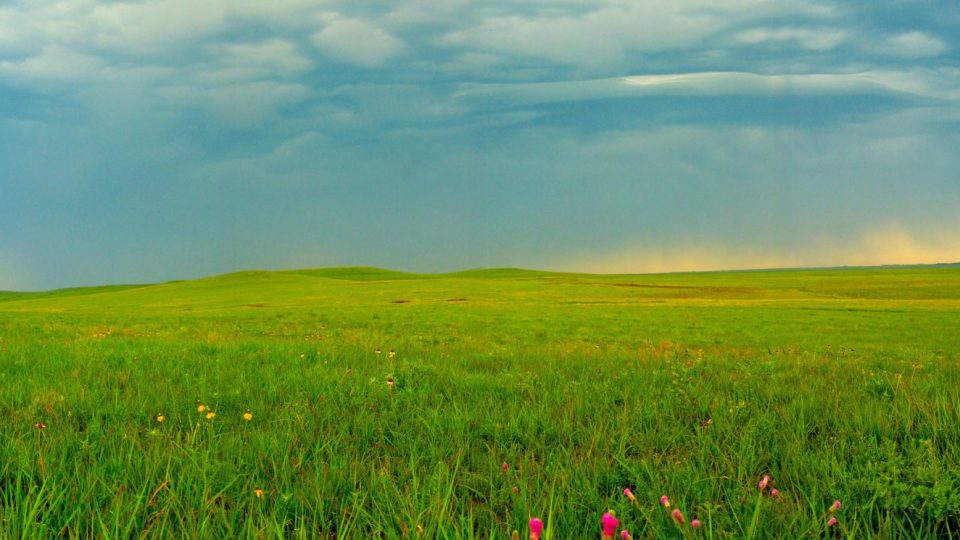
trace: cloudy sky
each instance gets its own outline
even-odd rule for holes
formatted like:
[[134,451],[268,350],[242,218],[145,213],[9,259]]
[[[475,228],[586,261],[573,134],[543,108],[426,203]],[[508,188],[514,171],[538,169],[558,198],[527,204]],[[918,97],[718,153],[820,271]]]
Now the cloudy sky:
[[959,261],[960,249],[960,9],[953,2],[912,0],[590,0],[204,0],[26,0],[0,3],[0,289],[27,290],[90,284],[181,279],[251,268],[285,268],[365,264],[420,272],[505,266],[610,272]]

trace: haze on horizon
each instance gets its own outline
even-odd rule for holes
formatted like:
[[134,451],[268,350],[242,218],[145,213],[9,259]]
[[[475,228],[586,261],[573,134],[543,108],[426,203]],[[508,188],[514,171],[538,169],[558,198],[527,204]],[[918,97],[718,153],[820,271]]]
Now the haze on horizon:
[[333,0],[222,0],[61,1],[23,0],[0,5],[0,290],[36,290],[81,285],[166,281],[246,269],[365,265],[425,272],[504,266],[591,272],[643,272],[778,267],[960,262],[960,10],[935,1],[907,0],[879,3],[862,0],[521,1],[399,0],[382,4]]

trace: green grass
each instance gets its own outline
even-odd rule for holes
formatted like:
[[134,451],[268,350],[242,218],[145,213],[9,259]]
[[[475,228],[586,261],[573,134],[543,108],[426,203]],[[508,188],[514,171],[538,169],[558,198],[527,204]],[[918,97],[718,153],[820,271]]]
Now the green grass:
[[[960,534],[960,268],[907,268],[600,276],[505,269],[422,275],[364,268],[238,273],[192,281],[32,293],[0,293],[0,537],[5,538],[405,538],[506,538],[533,517],[544,518],[547,538],[599,538],[601,514],[611,508],[636,538],[950,538]],[[661,495],[705,526],[699,531],[674,525],[658,502]],[[836,498],[843,502],[837,528],[826,534],[827,509]],[[781,495],[761,497],[756,483],[768,473]],[[198,399],[217,413],[211,421],[196,412]],[[627,486],[639,497],[635,507],[621,494]],[[250,423],[240,418],[247,408],[255,415]]]

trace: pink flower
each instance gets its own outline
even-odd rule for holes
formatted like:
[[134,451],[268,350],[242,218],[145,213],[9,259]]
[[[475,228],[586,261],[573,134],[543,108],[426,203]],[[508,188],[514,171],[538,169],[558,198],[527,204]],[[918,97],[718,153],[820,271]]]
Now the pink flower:
[[613,538],[616,533],[616,529],[619,524],[619,520],[615,516],[612,511],[609,511],[604,514],[601,521],[603,530],[603,536]]
[[773,497],[777,497],[779,494],[779,493],[778,489],[774,488],[771,491],[770,495]]
[[626,529],[625,529],[621,531],[620,535],[623,540],[632,540],[632,537]]
[[841,503],[839,500],[835,500],[832,505],[830,509],[831,512],[833,512],[840,509],[841,507]]
[[696,529],[697,529],[701,528],[702,524],[702,522],[698,519],[693,519],[690,523],[691,528]]
[[830,517],[827,523],[828,527],[833,527],[837,524],[838,520],[837,521],[836,517]]
[[635,502],[636,501],[636,497],[635,496],[629,488],[624,488],[623,493],[631,502]]
[[670,503],[668,498],[665,494],[660,499],[661,504],[666,508],[670,508]]
[[676,523],[682,525],[685,523],[685,519],[682,513],[679,509],[674,509],[672,513],[672,517]]
[[539,540],[543,529],[543,522],[538,518],[533,518],[529,520],[530,536],[530,540]]
[[764,475],[762,479],[759,483],[759,488],[761,491],[765,489],[766,489],[770,480],[770,476],[768,475]]
[[508,472],[509,468],[509,467],[508,463],[504,462],[503,462],[501,466],[502,471],[506,474]]

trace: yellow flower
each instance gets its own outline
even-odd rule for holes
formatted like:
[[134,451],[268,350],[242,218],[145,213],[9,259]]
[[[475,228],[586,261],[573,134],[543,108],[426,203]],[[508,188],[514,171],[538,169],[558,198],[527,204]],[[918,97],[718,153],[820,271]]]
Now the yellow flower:
[[155,418],[158,423],[162,423],[165,421],[165,417],[162,413],[158,413]]
[[264,493],[262,489],[256,488],[254,490],[254,495],[259,499],[263,499],[264,495]]
[[211,410],[205,415],[205,417],[207,420],[211,420],[215,418],[216,414],[215,412]]
[[207,408],[202,402],[198,400],[196,403],[198,413],[204,413],[207,409]]
[[251,421],[253,417],[252,412],[248,409],[243,413],[242,417],[244,421]]

